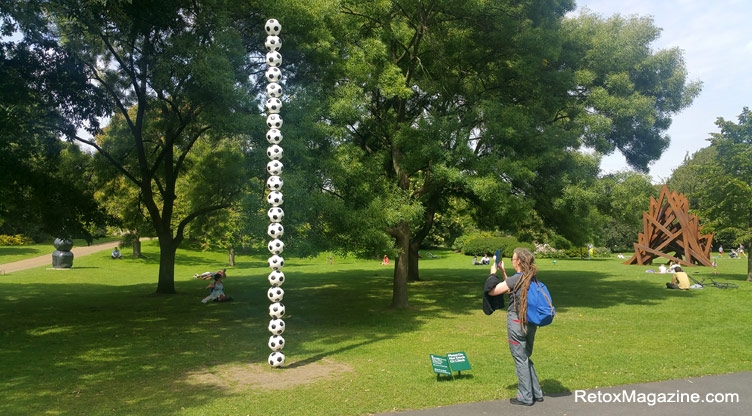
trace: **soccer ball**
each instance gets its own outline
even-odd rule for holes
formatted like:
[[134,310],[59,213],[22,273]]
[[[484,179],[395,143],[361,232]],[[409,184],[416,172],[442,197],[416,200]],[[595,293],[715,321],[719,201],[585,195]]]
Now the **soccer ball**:
[[278,255],[274,255],[268,259],[268,263],[270,268],[274,270],[278,270],[284,267],[284,259]]
[[[267,296],[270,301],[275,303],[280,302],[283,298],[284,294],[284,290],[279,287],[273,287],[268,289]],[[282,318],[279,316],[272,316],[275,318]],[[272,309],[270,307],[270,313]]]
[[278,160],[282,158],[283,154],[283,149],[279,146],[275,144],[267,148],[267,156],[272,160]]
[[280,68],[276,67],[269,67],[265,73],[266,78],[269,82],[276,83],[280,81],[282,77],[282,73]]
[[283,120],[279,114],[270,114],[267,118],[267,126],[271,129],[280,129],[283,124]]
[[267,196],[267,202],[273,206],[275,207],[283,204],[283,195],[281,192],[277,191],[271,191]]
[[281,131],[277,129],[270,129],[267,133],[266,137],[268,142],[272,144],[279,144],[283,138]]
[[285,362],[285,355],[281,352],[276,351],[278,352],[272,352],[269,356],[268,360],[270,365],[274,368],[277,368],[283,366]]
[[281,96],[283,91],[281,86],[277,83],[275,82],[271,82],[273,83],[268,84],[266,88],[266,91],[268,96],[277,98]]
[[277,207],[273,207],[268,210],[267,214],[269,218],[269,220],[273,223],[278,223],[282,221],[284,217],[284,212],[281,208]]
[[267,171],[270,175],[277,176],[281,174],[283,170],[283,165],[280,161],[275,160],[270,162],[267,165]]
[[280,335],[284,332],[285,328],[285,324],[283,320],[279,319],[273,319],[269,321],[268,330],[274,335]]
[[268,52],[266,55],[266,63],[271,67],[278,67],[281,65],[282,61],[282,56],[279,52],[275,51],[271,51],[273,52]]
[[265,29],[268,35],[273,36],[278,36],[281,31],[281,24],[275,19],[269,19],[265,24]]
[[265,104],[268,113],[273,114],[278,114],[280,111],[282,107],[282,103],[280,99],[278,98],[268,98]]
[[271,35],[266,38],[265,43],[265,47],[270,51],[277,51],[281,48],[282,44],[280,38],[277,36]]
[[273,254],[281,254],[284,250],[284,244],[281,240],[277,239],[274,239],[268,243],[268,250]]
[[[278,302],[274,302],[276,303],[272,303],[269,307],[269,313],[270,317],[278,319],[280,319],[284,316],[285,312],[285,306]],[[275,289],[279,290],[283,289],[277,288]]]
[[277,270],[270,272],[268,279],[269,283],[274,287],[277,287],[283,285],[285,276],[284,275],[281,271]]
[[278,176],[270,176],[268,179],[266,184],[268,189],[278,191],[282,189],[283,185],[283,180]]
[[268,226],[267,232],[270,237],[274,238],[278,238],[284,235],[284,227],[279,223],[273,223]]
[[278,335],[272,335],[269,339],[268,345],[271,350],[277,352],[275,351],[280,351],[284,346],[285,341],[284,338]]

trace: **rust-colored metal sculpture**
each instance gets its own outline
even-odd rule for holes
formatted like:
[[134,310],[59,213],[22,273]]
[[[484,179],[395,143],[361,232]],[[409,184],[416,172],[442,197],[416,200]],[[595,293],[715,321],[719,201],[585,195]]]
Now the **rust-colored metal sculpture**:
[[651,264],[653,259],[661,257],[671,260],[685,266],[703,265],[711,267],[710,254],[713,234],[700,234],[701,228],[697,216],[688,214],[689,201],[685,196],[674,191],[670,192],[664,184],[657,201],[651,196],[649,212],[643,212],[643,232],[639,234],[638,242],[633,244],[635,251],[634,255],[623,264],[635,264],[640,265]]

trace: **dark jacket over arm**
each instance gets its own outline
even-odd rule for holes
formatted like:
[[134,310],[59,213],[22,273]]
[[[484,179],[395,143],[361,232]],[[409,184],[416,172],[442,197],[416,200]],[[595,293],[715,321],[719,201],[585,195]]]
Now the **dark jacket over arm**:
[[483,303],[482,307],[485,314],[490,316],[496,309],[503,309],[505,306],[504,299],[504,295],[491,296],[488,292],[492,291],[501,281],[495,274],[491,274],[486,281],[484,285],[483,293]]

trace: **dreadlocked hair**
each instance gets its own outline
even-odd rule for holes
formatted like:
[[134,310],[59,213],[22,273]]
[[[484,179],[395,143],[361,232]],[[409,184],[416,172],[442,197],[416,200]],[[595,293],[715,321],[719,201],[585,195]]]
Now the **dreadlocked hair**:
[[522,270],[522,276],[515,285],[513,289],[515,293],[516,299],[515,303],[519,322],[524,332],[526,332],[527,314],[527,297],[530,284],[537,274],[538,270],[537,266],[534,262],[534,256],[527,248],[516,248],[514,252],[519,260]]

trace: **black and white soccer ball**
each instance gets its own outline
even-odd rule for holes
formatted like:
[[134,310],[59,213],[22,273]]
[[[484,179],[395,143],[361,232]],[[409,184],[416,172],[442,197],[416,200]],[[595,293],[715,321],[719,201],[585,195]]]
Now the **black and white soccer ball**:
[[[280,302],[283,298],[284,294],[284,290],[282,288],[278,287],[272,287],[268,289],[267,296],[270,301],[276,303]],[[273,317],[276,318],[280,319],[282,317],[278,316]]]
[[267,84],[266,89],[267,95],[271,97],[278,98],[282,96],[283,90],[279,83],[272,82],[272,83]]
[[278,36],[281,31],[281,24],[275,19],[270,19],[266,21],[265,25],[265,29],[268,35],[273,36]]
[[273,319],[269,321],[268,330],[274,335],[282,335],[285,329],[285,324],[283,320],[279,319]]
[[265,75],[268,81],[274,83],[278,83],[282,78],[282,72],[280,68],[276,67],[270,67],[266,70]]
[[266,37],[265,43],[265,47],[270,51],[279,51],[282,45],[281,41],[279,37],[274,35],[271,35]]
[[271,191],[267,196],[267,202],[271,205],[275,207],[282,205],[284,201],[283,199],[283,195],[281,192],[277,191]]
[[269,66],[274,67],[278,67],[281,65],[282,61],[282,56],[279,52],[275,51],[271,52],[266,53],[266,62]]
[[281,128],[283,124],[283,120],[279,114],[270,114],[267,118],[266,123],[267,121],[267,126],[271,129],[277,129]]
[[284,346],[285,342],[284,338],[278,335],[272,335],[269,339],[268,345],[271,350],[276,352],[282,350]]
[[285,278],[284,273],[278,270],[273,270],[268,276],[268,280],[270,284],[274,287],[276,287],[280,286],[284,284],[284,280]]
[[268,244],[268,250],[273,254],[281,254],[284,250],[284,244],[281,240],[277,239],[272,239]]
[[267,148],[267,156],[272,160],[279,160],[282,158],[283,154],[283,150],[281,146],[274,144],[276,145],[272,145]]
[[268,226],[267,230],[267,234],[271,237],[274,238],[278,238],[284,235],[284,227],[279,223],[272,223]]
[[[282,303],[276,302],[272,303],[269,307],[269,313],[270,317],[278,319],[284,318],[283,317],[285,313],[285,307]],[[277,288],[273,288],[276,289],[281,290],[283,289]]]
[[268,210],[267,214],[269,219],[272,223],[278,223],[282,221],[284,217],[284,212],[282,208],[278,207],[273,207]]
[[282,105],[282,101],[278,98],[270,98],[266,100],[265,106],[267,110],[268,113],[273,114],[277,114],[281,111]]
[[267,172],[271,175],[279,176],[283,171],[283,165],[280,161],[276,160],[272,160],[274,161],[270,161],[267,165]]
[[283,181],[281,177],[274,175],[276,176],[270,176],[267,180],[266,184],[267,188],[273,191],[279,191],[282,189],[283,185]]
[[267,141],[271,144],[278,144],[282,141],[283,137],[283,136],[280,130],[276,129],[271,129],[267,131],[266,137]]
[[274,368],[278,368],[284,365],[285,361],[285,356],[282,352],[276,351],[278,352],[272,352],[269,356],[268,360],[270,365]]
[[274,270],[279,270],[284,267],[284,260],[281,256],[277,255],[274,255],[268,259],[268,263],[270,268]]

